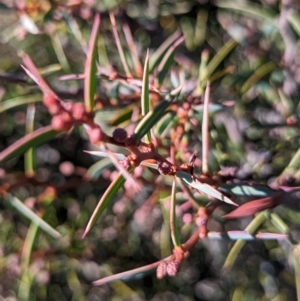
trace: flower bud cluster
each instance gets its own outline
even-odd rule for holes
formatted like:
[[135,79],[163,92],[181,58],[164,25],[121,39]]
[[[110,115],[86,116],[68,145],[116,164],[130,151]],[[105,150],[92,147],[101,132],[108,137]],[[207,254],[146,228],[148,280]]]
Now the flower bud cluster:
[[53,117],[52,126],[53,124],[54,129],[59,130],[63,130],[70,129],[74,123],[93,123],[93,117],[91,113],[86,112],[84,105],[81,103],[63,102],[57,98],[53,95],[48,94],[44,96],[43,103],[47,107],[48,111]]
[[47,108],[49,112],[53,117],[52,118],[51,124],[54,130],[59,131],[67,131],[71,129],[73,125],[78,124],[87,124],[88,128],[87,132],[91,142],[95,144],[102,140],[103,136],[103,133],[99,125],[95,124],[93,120],[93,114],[86,111],[84,104],[80,103],[67,102],[63,102],[53,95],[48,94],[44,96],[43,103]]

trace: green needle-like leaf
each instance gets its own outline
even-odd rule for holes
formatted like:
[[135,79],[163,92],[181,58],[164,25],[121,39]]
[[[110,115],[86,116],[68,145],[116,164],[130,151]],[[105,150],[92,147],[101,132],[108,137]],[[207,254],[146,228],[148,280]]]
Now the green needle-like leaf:
[[[34,175],[35,171],[35,149],[33,148],[29,148],[25,153],[24,160],[25,168],[25,172],[26,176],[31,177]],[[28,134],[33,132],[34,130],[34,124],[35,108],[35,104],[30,104],[27,109],[26,124],[26,133]]]
[[99,178],[103,171],[108,169],[112,167],[114,165],[110,159],[111,158],[106,158],[104,159],[99,161],[89,167],[85,176],[87,179],[95,181]]
[[203,69],[201,74],[200,75],[201,88],[204,89],[205,85],[206,87],[206,82],[220,64],[226,57],[238,44],[235,40],[231,39],[216,53],[216,54],[211,60],[208,64],[206,68]]
[[60,237],[62,235],[46,222],[30,209],[16,197],[9,194],[6,198],[7,201],[24,216],[26,217],[34,223],[38,225],[39,227],[40,228],[51,236],[56,239]]
[[287,18],[291,25],[298,35],[300,38],[300,16],[299,12],[300,11],[296,12],[296,9],[295,11],[291,12],[293,13],[287,14]]
[[176,209],[176,179],[174,176],[172,187],[171,198],[171,202],[170,221],[170,228],[172,241],[174,246],[181,246],[180,238],[180,234],[178,230],[177,224]]
[[176,48],[184,41],[184,37],[182,36],[172,44],[165,54],[162,60],[158,66],[157,68],[158,74],[158,78],[159,84],[162,84],[163,81],[170,68],[171,68],[174,63],[174,57]]
[[275,13],[276,12],[266,9],[261,5],[256,4],[252,2],[248,1],[239,2],[227,0],[216,0],[215,3],[216,6],[227,9],[235,10],[239,12],[248,16],[250,15],[251,16],[265,20],[270,22],[274,22],[276,20]]
[[175,32],[156,50],[151,57],[151,59],[149,65],[149,71],[150,73],[159,65],[165,54],[168,50],[174,43],[177,39],[178,40],[181,35],[181,31],[179,30],[178,30]]
[[140,122],[137,126],[134,132],[135,138],[137,140],[139,140],[143,138],[147,133],[160,119],[165,113],[166,110],[172,101],[173,99],[169,100],[171,101],[165,100],[161,101],[154,109],[148,112]]
[[[88,224],[82,237],[83,238],[87,235],[95,223],[98,218],[101,214],[106,208],[109,203],[123,185],[125,183],[125,179],[121,173],[119,173],[119,174],[109,186],[101,198],[92,215],[90,219],[89,220]],[[134,169],[135,167],[131,167],[128,171],[130,174]]]
[[[149,112],[150,108],[149,88],[149,50],[147,50],[147,52],[144,66],[143,79],[142,88],[141,101],[142,115],[144,116]],[[151,142],[151,135],[149,131],[147,134],[147,142]]]
[[[238,240],[233,246],[230,251],[223,266],[223,268],[228,268],[230,269],[233,265],[238,255],[245,244],[247,242],[244,240]],[[256,216],[246,228],[245,231],[246,231],[250,234],[254,234],[261,225],[266,219],[266,212],[262,212],[257,215]]]
[[240,91],[242,94],[247,92],[251,87],[255,86],[256,83],[267,74],[271,72],[277,68],[277,65],[272,61],[270,62],[269,62],[260,66],[247,80],[243,85],[240,90]]
[[96,88],[96,62],[97,54],[96,56],[97,51],[96,50],[98,30],[100,25],[100,15],[96,14],[91,34],[87,56],[85,65],[84,92],[84,98],[86,110],[91,113],[94,109],[94,99]]
[[41,102],[43,97],[42,96],[41,94],[37,94],[33,95],[27,95],[16,97],[17,98],[8,99],[0,103],[0,113],[2,113],[5,111],[22,105],[29,104],[37,102]]
[[47,126],[42,128],[41,128],[29,134],[18,140],[0,153],[0,162],[3,162],[22,154],[30,148],[32,147],[36,147],[52,139],[60,133],[52,129],[52,126]]
[[143,79],[142,88],[141,102],[142,114],[143,116],[147,114],[149,112],[150,108],[149,88],[149,50],[147,50],[147,52],[144,65]]

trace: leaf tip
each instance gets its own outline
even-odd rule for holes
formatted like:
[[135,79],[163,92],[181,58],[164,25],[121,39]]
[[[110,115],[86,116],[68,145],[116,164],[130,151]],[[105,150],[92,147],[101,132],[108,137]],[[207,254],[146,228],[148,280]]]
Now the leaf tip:
[[89,232],[89,231],[90,230],[86,229],[81,237],[81,239],[84,239],[86,237]]

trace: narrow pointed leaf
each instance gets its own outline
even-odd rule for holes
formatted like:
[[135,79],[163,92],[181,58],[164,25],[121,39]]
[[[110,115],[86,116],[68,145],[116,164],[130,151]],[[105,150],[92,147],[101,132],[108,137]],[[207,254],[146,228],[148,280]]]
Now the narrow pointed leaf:
[[145,59],[143,77],[142,90],[141,101],[142,115],[144,116],[149,112],[150,108],[149,88],[149,50],[147,50],[146,58]]
[[229,0],[216,0],[215,5],[219,7],[228,9],[235,10],[248,16],[254,16],[254,17],[263,19],[272,23],[276,20],[276,13],[273,11],[267,9],[262,6],[249,1],[238,2],[234,2]]
[[[84,233],[82,237],[83,238],[87,235],[101,214],[105,210],[109,203],[112,199],[117,193],[120,188],[122,187],[125,182],[125,179],[121,173],[119,173],[119,174],[111,183],[99,201],[87,225]],[[134,167],[132,167],[127,171],[131,173],[134,169]]]
[[279,240],[288,239],[288,235],[284,234],[270,233],[259,233],[254,236],[258,239],[269,240]]
[[112,26],[113,33],[117,47],[120,57],[122,63],[127,77],[132,79],[132,75],[129,68],[127,63],[122,45],[120,39],[117,28],[114,14],[111,11],[109,14]]
[[269,62],[260,66],[247,80],[243,85],[240,90],[240,93],[246,93],[250,88],[255,86],[258,81],[269,73],[273,71],[277,68],[277,65],[272,61]]
[[[24,161],[25,172],[26,176],[30,177],[34,175],[35,171],[35,148],[31,147],[25,152]],[[35,104],[30,104],[27,109],[26,122],[26,133],[29,134],[33,132],[34,130],[34,124],[35,108]]]
[[32,147],[36,147],[52,139],[60,133],[54,130],[53,130],[51,126],[48,126],[41,128],[29,134],[18,140],[0,153],[0,162],[3,162],[22,154],[30,148]]
[[[223,266],[223,268],[230,269],[233,265],[238,255],[241,251],[246,242],[245,240],[241,240],[239,239],[233,246],[230,251]],[[262,212],[255,216],[255,217],[246,228],[245,231],[246,231],[251,234],[254,234],[261,225],[266,219],[266,213]]]
[[[150,108],[149,88],[149,50],[147,50],[147,52],[144,65],[143,80],[142,89],[141,100],[142,116],[144,116],[149,112]],[[151,135],[149,131],[147,134],[147,142],[151,142]]]
[[140,62],[138,53],[137,48],[133,39],[132,34],[129,27],[127,23],[124,23],[123,26],[123,30],[126,40],[128,47],[130,51],[133,63],[135,70],[136,75],[140,78],[142,76],[143,72],[142,66]]
[[174,111],[169,111],[160,119],[154,128],[154,131],[155,135],[161,138],[162,138],[168,133],[169,133],[168,129],[175,125],[173,124],[176,123],[180,120],[179,119]]
[[171,199],[170,224],[170,228],[172,241],[174,246],[181,246],[180,238],[180,234],[177,226],[176,207],[176,179],[174,176],[172,187],[171,195]]
[[[109,157],[109,154],[105,151],[89,151],[85,150],[84,152],[85,152],[92,155],[100,157],[107,158]],[[122,154],[118,153],[115,153],[115,156],[119,159],[117,160],[121,160],[125,159],[126,156]]]
[[265,198],[251,201],[242,205],[228,214],[224,215],[223,218],[227,219],[231,219],[244,217],[251,216],[266,209],[269,209],[274,207],[280,203],[283,194],[282,193],[278,193],[278,194],[274,196],[270,196]]
[[96,181],[101,175],[103,171],[113,167],[113,164],[109,158],[105,158],[105,159],[99,161],[89,167],[85,176],[88,180]]
[[226,203],[233,205],[238,206],[237,204],[232,201],[227,197],[217,190],[211,186],[205,183],[201,183],[197,180],[193,180],[192,176],[186,172],[180,171],[176,173],[176,176],[180,178],[186,183],[192,187],[208,195]]
[[129,121],[131,118],[134,108],[136,108],[136,103],[131,104],[133,105],[129,105],[116,113],[113,118],[112,116],[108,122],[109,125],[114,126],[118,126],[122,123],[126,121]]
[[164,56],[157,69],[158,75],[159,83],[160,85],[163,81],[171,66],[173,66],[175,51],[178,46],[184,41],[184,37],[182,36],[174,42],[167,51]]
[[165,54],[171,46],[172,45],[173,45],[176,40],[180,38],[181,34],[181,31],[179,30],[175,31],[170,37],[166,39],[164,43],[155,51],[151,57],[149,64],[149,72],[151,73],[159,64],[163,58]]
[[[212,103],[210,103],[208,107],[208,111],[209,113],[213,113],[221,111],[225,109],[225,107],[220,104]],[[202,103],[201,105],[197,105],[193,107],[193,109],[197,115],[197,113],[202,113],[203,115],[204,106]]]
[[34,223],[38,225],[39,227],[40,228],[54,238],[58,239],[62,235],[46,222],[30,209],[16,197],[9,194],[6,198],[7,201],[24,216],[26,217]]
[[273,190],[268,186],[264,185],[249,184],[245,184],[241,183],[243,184],[221,184],[220,189],[221,190],[227,192],[229,192],[236,195],[243,196],[263,197],[266,196],[272,195],[277,192]]
[[210,84],[208,81],[207,84],[205,91],[204,100],[204,105],[202,123],[202,171],[204,174],[208,174],[209,170],[208,162],[209,150],[209,112],[210,90]]
[[201,86],[203,89],[206,85],[206,82],[220,64],[229,54],[238,44],[235,40],[231,39],[216,53],[216,54],[211,60],[206,67],[202,72],[200,75]]
[[138,268],[128,271],[116,274],[97,280],[93,282],[93,285],[98,286],[114,281],[119,280],[125,280],[133,278],[133,277],[136,278],[136,276],[143,274],[157,268],[162,262],[167,261],[172,257],[172,255],[168,257],[158,261],[139,268]]
[[294,10],[294,11],[291,12],[293,13],[288,13],[287,16],[287,18],[290,23],[295,31],[298,35],[300,38],[300,16],[299,11]]
[[269,218],[272,224],[280,231],[285,234],[289,234],[290,232],[290,228],[288,226],[282,219],[279,215],[275,213],[271,213]]
[[165,113],[166,110],[171,103],[172,99],[170,101],[166,100],[161,101],[155,106],[153,110],[149,111],[139,123],[136,128],[134,132],[135,139],[138,140],[142,139],[147,133],[160,119]]
[[36,83],[43,92],[45,94],[51,95],[55,98],[59,98],[58,97],[45,80],[41,75],[34,63],[28,55],[24,53],[21,54],[24,66],[22,64],[22,67],[30,78]]
[[94,109],[94,98],[96,90],[96,62],[97,54],[96,56],[97,37],[100,24],[100,15],[96,13],[89,43],[89,47],[88,51],[85,65],[84,80],[84,99],[86,110],[91,113]]
[[2,102],[0,102],[0,113],[2,113],[5,111],[22,105],[29,104],[42,101],[42,95],[40,94],[36,94],[34,95],[27,95],[16,97],[17,98],[8,99]]
[[208,238],[213,239],[218,239],[223,240],[221,239],[239,240],[237,239],[244,240],[248,240],[246,241],[258,239],[269,240],[279,240],[286,239],[288,236],[286,234],[268,233],[259,233],[255,235],[252,234],[247,231],[229,231],[225,233],[215,232],[212,231],[208,233]]

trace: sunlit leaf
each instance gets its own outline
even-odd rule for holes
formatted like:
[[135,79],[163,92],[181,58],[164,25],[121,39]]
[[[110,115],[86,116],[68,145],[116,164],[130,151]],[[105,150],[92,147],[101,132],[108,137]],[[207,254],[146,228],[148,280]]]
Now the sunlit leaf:
[[180,237],[180,235],[177,224],[176,207],[176,178],[174,177],[173,181],[171,194],[170,215],[170,228],[173,245],[178,247],[181,246]]
[[264,185],[250,184],[221,184],[220,186],[220,190],[227,192],[233,193],[233,194],[241,196],[248,196],[259,197],[268,196],[277,192],[273,190],[268,186]]
[[[210,103],[208,107],[208,108],[209,113],[214,113],[224,110],[224,106],[223,106],[220,104]],[[203,113],[204,105],[202,104],[198,105],[193,106],[193,110],[195,110],[195,113]]]
[[197,180],[196,179],[194,180],[192,176],[186,172],[180,171],[176,173],[176,176],[180,178],[189,185],[194,188],[208,195],[226,203],[233,205],[238,206],[237,204],[232,201],[227,197],[217,190],[211,186],[205,183],[201,183]]
[[224,240],[222,239],[239,240],[237,239],[244,240],[253,240],[257,239],[270,240],[278,240],[287,239],[288,236],[286,234],[268,233],[259,233],[255,235],[252,234],[246,231],[229,231],[225,233],[216,232],[210,231],[207,236],[211,239],[217,239]]

